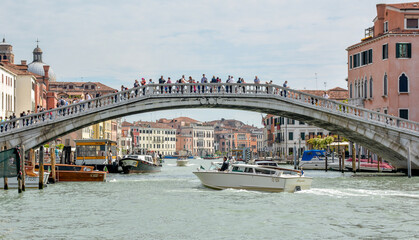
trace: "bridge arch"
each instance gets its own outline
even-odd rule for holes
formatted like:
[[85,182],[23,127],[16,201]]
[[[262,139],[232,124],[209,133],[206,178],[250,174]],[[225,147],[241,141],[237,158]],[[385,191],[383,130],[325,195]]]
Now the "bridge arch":
[[[274,85],[258,84],[223,84],[193,84],[148,85],[59,108],[6,122],[9,126],[7,131],[0,132],[0,143],[9,147],[23,144],[28,149],[37,147],[58,137],[93,124],[116,118],[142,113],[173,109],[200,108],[215,108],[245,110],[276,115],[286,117],[304,122],[344,136],[366,147],[370,150],[378,153],[398,168],[406,168],[406,160],[410,150],[413,169],[419,169],[419,124],[414,122],[348,105],[338,102]],[[199,86],[205,89],[204,93],[194,91],[193,85]],[[172,89],[171,93],[160,93],[160,87]]]

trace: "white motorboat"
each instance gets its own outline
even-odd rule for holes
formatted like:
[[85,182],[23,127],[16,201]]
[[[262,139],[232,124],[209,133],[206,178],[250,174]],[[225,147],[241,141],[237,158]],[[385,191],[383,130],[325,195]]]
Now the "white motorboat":
[[186,158],[179,158],[176,160],[177,166],[186,166],[189,162],[190,161]]
[[311,188],[312,178],[308,177],[305,177],[302,171],[280,168],[272,166],[265,166],[245,164],[232,164],[226,171],[219,171],[220,163],[215,161],[208,170],[203,169],[202,166],[195,172],[193,172],[201,181],[204,186],[215,189],[225,189],[229,188],[273,192],[293,192],[301,190],[306,190]]

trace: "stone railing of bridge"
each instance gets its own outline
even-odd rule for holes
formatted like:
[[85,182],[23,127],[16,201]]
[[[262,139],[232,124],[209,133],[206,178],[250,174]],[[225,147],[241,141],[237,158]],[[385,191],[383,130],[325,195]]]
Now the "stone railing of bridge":
[[380,125],[401,132],[410,132],[414,135],[419,136],[419,123],[354,106],[302,92],[272,84],[222,83],[186,83],[182,84],[150,84],[114,93],[68,105],[14,119],[6,121],[0,123],[0,141],[2,136],[14,132],[37,127],[58,121],[65,120],[71,117],[76,117],[118,106],[128,104],[132,102],[151,97],[212,97],[210,96],[219,97],[254,97],[261,96],[278,98],[288,102],[317,108],[329,112],[350,117],[354,119],[365,120],[370,123]]

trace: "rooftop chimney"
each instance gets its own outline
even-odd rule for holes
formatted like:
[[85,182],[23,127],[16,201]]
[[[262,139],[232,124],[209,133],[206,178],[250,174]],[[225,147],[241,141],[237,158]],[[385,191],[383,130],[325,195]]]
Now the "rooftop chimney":
[[43,66],[44,70],[44,79],[46,87],[46,90],[49,91],[49,70],[50,66],[49,65],[45,65]]
[[27,60],[21,60],[21,65],[27,65]]
[[385,16],[386,4],[378,4],[376,5],[377,11],[377,20],[375,26],[374,36],[382,35],[384,32],[384,22]]

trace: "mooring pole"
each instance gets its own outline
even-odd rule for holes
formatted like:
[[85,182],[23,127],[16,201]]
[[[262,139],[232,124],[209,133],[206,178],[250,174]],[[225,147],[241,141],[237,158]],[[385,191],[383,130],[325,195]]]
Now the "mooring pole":
[[344,173],[345,165],[345,151],[343,148],[341,158],[341,172]]
[[329,171],[328,170],[328,160],[327,153],[326,151],[325,160],[325,172]]
[[358,143],[357,146],[358,156],[357,171],[360,172],[361,155],[362,146],[358,146]]
[[381,157],[380,155],[377,160],[378,173],[379,172],[381,172],[380,163],[382,158]]
[[[8,190],[8,178],[4,176],[4,190]],[[5,169],[6,171],[7,167],[7,161],[4,161],[3,164],[4,164],[3,169]],[[4,150],[7,150],[7,147],[4,147]]]
[[17,178],[18,186],[18,193],[22,193],[22,184],[23,186],[22,179],[22,167],[24,160],[23,161],[24,157],[21,151],[18,155],[19,159],[18,158],[19,164],[19,170]]
[[42,145],[39,150],[39,189],[43,189],[43,185],[44,171],[44,148]]
[[54,148],[50,148],[51,164],[51,173],[49,174],[52,174],[52,183],[55,183],[56,181],[56,169],[55,171],[56,165],[56,158]]
[[25,162],[25,158],[26,154],[25,153],[25,148],[23,144],[21,147],[22,154],[22,158],[23,158],[21,167],[22,171],[22,191],[25,191],[26,190],[25,183],[26,185],[25,181],[26,173]]
[[296,147],[294,143],[293,153],[294,157],[294,169],[297,169],[297,165],[296,154]]
[[408,151],[407,164],[408,178],[411,178],[411,157],[410,146],[408,146]]
[[352,169],[355,174],[356,171],[356,151],[355,144],[352,143]]

